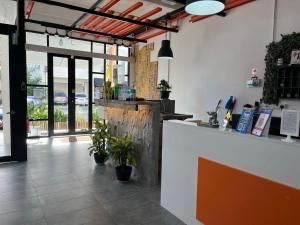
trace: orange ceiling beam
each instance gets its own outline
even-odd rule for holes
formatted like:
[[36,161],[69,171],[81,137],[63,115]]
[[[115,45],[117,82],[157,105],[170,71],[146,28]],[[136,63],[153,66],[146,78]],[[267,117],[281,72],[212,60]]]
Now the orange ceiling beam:
[[[124,24],[127,22],[122,21],[118,21],[118,22],[114,24],[114,25],[107,28],[108,29],[106,29],[102,31],[107,33],[112,31]],[[132,15],[130,15],[126,18],[133,19],[136,17]]]
[[29,0],[28,4],[25,11],[25,15],[26,19],[29,19],[31,15],[35,2],[33,0]]
[[[132,12],[143,6],[143,3],[142,2],[138,2],[134,4],[127,9],[123,12],[119,14],[120,17],[124,17],[131,13]],[[109,27],[118,22],[118,20],[112,19],[111,19],[105,23],[97,28],[96,31],[99,31],[105,28]]]
[[[150,17],[151,16],[155,15],[157,13],[161,12],[162,8],[158,7],[146,13],[138,18],[137,20],[141,21],[146,19]],[[115,34],[121,31],[126,29],[131,26],[133,25],[130,23],[125,23],[124,25],[120,26],[117,28],[113,30],[114,35]]]
[[[106,12],[107,11],[113,6],[119,2],[121,0],[112,0],[109,2],[101,8],[98,8],[96,11]],[[92,22],[98,18],[98,16],[94,15],[93,15],[89,17],[86,21],[81,24],[80,28],[83,28],[87,26]]]
[[[125,28],[130,28],[126,30],[121,29],[114,33],[117,33],[121,35],[125,35],[130,32],[142,26],[140,25],[131,24]],[[143,15],[136,20],[141,21],[145,19],[146,19],[155,14],[157,14],[157,13],[162,11],[162,8],[158,7],[154,9]]]
[[[225,5],[225,7],[224,11],[232,9],[246,4],[252,2],[256,0],[233,0],[229,2]],[[212,16],[214,15],[209,15],[211,16],[192,16],[191,20],[189,21],[193,23],[207,18]]]

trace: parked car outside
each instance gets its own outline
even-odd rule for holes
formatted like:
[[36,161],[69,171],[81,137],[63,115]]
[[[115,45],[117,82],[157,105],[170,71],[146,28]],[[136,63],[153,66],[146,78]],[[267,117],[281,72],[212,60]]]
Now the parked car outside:
[[84,106],[88,105],[88,99],[86,94],[84,93],[76,93],[75,96],[75,103],[76,105],[80,105]]
[[64,92],[58,92],[54,93],[54,104],[61,105],[67,105],[68,101],[68,98]]

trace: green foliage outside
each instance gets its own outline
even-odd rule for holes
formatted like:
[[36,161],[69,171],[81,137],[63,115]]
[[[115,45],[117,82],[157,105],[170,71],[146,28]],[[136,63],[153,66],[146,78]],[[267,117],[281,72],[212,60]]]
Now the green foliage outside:
[[[40,84],[41,80],[42,82],[41,65],[29,65],[31,66],[27,66],[27,84],[36,85]],[[32,96],[34,95],[33,90],[36,87],[28,86],[27,87],[27,94],[28,96]]]
[[265,77],[263,95],[263,102],[267,104],[279,104],[279,99],[277,95],[277,86],[278,78],[277,80],[278,73],[277,64],[278,58],[283,58],[284,64],[290,64],[292,50],[296,49],[300,49],[300,33],[293,33],[286,35],[281,35],[282,39],[278,42],[274,42],[270,43],[267,47],[267,54],[265,57],[266,66],[265,73]]
[[54,122],[66,122],[68,121],[68,117],[66,113],[65,113],[60,109],[55,107],[54,112]]
[[48,109],[47,105],[43,105],[39,106],[35,105],[32,103],[27,105],[27,110],[29,119],[35,120],[38,119],[47,119],[48,117]]
[[109,141],[108,149],[109,155],[115,162],[122,166],[127,166],[125,165],[129,164],[133,166],[137,166],[138,156],[138,152],[136,147],[136,143],[133,140],[130,134],[126,134],[125,136],[116,136],[112,137]]

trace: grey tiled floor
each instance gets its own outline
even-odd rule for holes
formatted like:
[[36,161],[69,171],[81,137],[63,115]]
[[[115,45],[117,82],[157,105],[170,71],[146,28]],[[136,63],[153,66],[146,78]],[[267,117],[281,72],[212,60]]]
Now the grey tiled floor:
[[0,225],[117,225],[183,225],[183,223],[159,205],[160,197],[160,188],[156,187],[152,188],[144,187],[136,182],[132,182],[125,184],[120,183],[115,180],[114,172],[114,168],[109,165],[105,167],[97,166],[87,153],[88,143],[74,143],[59,145],[55,145],[49,141],[49,143],[42,145],[29,145],[29,161],[24,163],[0,164]]

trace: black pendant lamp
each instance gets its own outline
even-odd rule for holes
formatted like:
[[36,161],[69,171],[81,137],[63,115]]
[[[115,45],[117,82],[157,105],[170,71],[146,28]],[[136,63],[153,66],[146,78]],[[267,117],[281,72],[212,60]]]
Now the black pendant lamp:
[[225,8],[225,0],[187,0],[186,3],[185,11],[190,14],[193,15],[199,15],[203,16],[215,14],[220,12],[224,10]]
[[158,53],[158,58],[161,59],[165,59],[170,60],[168,59],[173,59],[174,55],[173,57],[173,52],[170,46],[170,40],[162,40],[161,48],[160,49]]

